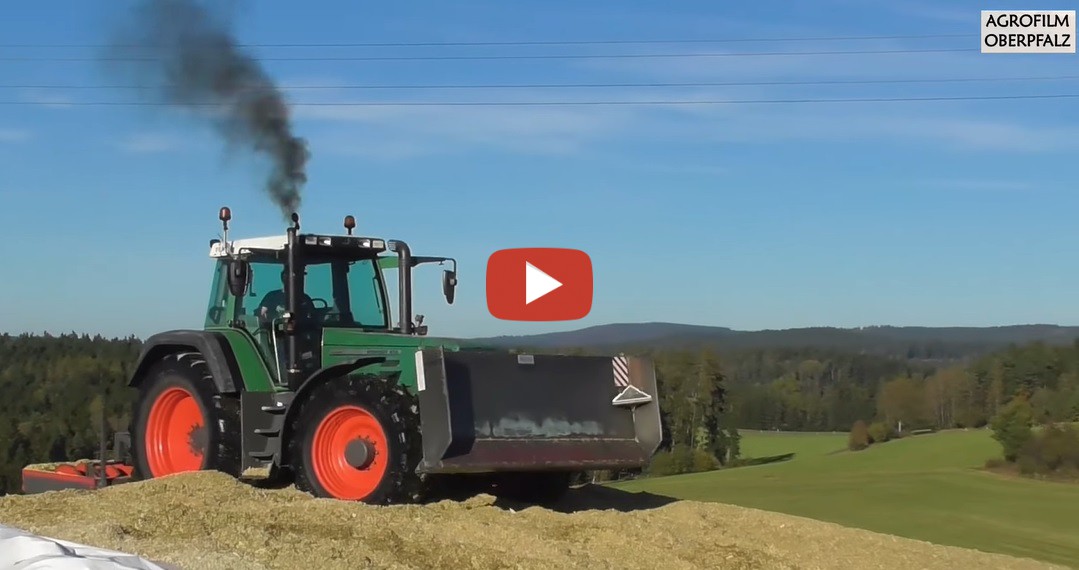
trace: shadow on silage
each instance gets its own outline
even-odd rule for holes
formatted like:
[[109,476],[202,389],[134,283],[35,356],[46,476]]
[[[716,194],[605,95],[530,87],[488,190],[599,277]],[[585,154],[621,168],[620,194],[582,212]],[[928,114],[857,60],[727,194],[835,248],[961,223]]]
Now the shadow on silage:
[[520,510],[531,507],[538,506],[555,512],[566,513],[595,510],[612,510],[622,512],[629,512],[655,509],[677,501],[674,498],[645,492],[630,492],[598,484],[586,484],[572,487],[558,500],[552,503],[542,504],[524,502],[499,495],[498,491],[484,483],[483,478],[475,479],[468,477],[453,476],[441,478],[442,484],[436,484],[431,487],[426,502],[436,502],[444,500],[463,502],[485,493],[495,498],[489,505],[506,510]]
[[[595,510],[612,510],[620,512],[632,512],[659,508],[678,501],[671,497],[645,492],[630,492],[595,484],[586,484],[572,488],[557,502],[539,506],[555,512],[567,513]],[[432,503],[444,500],[463,502],[490,490],[480,486],[470,486],[457,480],[456,484],[437,487],[430,492],[424,503]],[[250,476],[239,479],[245,483],[259,489],[283,489],[292,485],[293,481],[286,477],[270,478],[266,476]],[[519,510],[537,505],[516,501],[506,498],[496,496],[491,506],[507,510]]]
[[562,499],[546,508],[557,512],[566,513],[593,510],[613,510],[621,512],[631,512],[656,509],[678,501],[674,498],[646,492],[630,492],[600,485],[587,484],[581,487],[571,489]]

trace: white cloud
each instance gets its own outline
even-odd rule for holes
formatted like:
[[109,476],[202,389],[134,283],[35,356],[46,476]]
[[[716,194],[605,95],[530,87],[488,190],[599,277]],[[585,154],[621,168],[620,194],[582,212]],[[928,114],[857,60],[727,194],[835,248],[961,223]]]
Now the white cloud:
[[4,128],[0,128],[0,143],[14,143],[23,142],[29,140],[33,135],[30,131],[22,129]]
[[[483,148],[530,154],[561,154],[602,151],[603,144],[666,141],[692,145],[718,142],[769,143],[789,141],[916,143],[961,152],[1066,152],[1079,148],[1079,124],[1045,125],[1020,117],[979,113],[952,103],[893,103],[834,103],[803,104],[552,107],[431,107],[385,106],[297,107],[296,118],[311,125],[300,130],[316,132],[317,144],[334,152],[383,159],[404,159],[426,154],[444,154]],[[723,100],[745,98],[726,93],[681,92],[655,96],[621,96],[625,100]]]
[[892,114],[845,113],[822,117],[805,115],[784,120],[782,124],[764,125],[764,129],[777,136],[789,136],[797,138],[856,140],[901,138],[934,142],[957,150],[1021,151],[1050,151],[1074,148],[1079,128],[1040,127],[976,118],[955,118],[941,115],[900,113]]
[[1000,179],[956,178],[936,178],[934,179],[918,180],[914,181],[915,185],[946,190],[961,190],[993,192],[1029,191],[1038,189],[1036,185],[1029,181]]
[[74,101],[71,97],[64,94],[48,90],[36,89],[23,90],[22,96],[23,100],[33,105],[41,106],[51,108],[69,108],[73,106]]
[[421,145],[405,140],[381,140],[374,142],[363,140],[364,137],[354,137],[336,136],[329,139],[321,139],[320,149],[324,148],[332,153],[381,160],[403,160],[427,154],[428,150]]
[[[1012,57],[1006,60],[996,56],[978,53],[978,44],[952,39],[917,43],[888,40],[849,42],[827,42],[804,45],[783,43],[739,46],[704,46],[688,49],[671,50],[649,49],[650,53],[699,55],[674,57],[582,60],[575,64],[578,69],[592,73],[615,73],[624,79],[635,80],[646,78],[669,81],[735,82],[758,81],[783,81],[941,79],[1075,75],[1074,67],[1062,64],[1060,60],[1033,55]],[[898,89],[928,88],[917,84],[897,85],[883,86],[891,91]],[[969,51],[903,52],[900,50],[926,50],[930,49],[960,49]],[[749,53],[782,53],[790,55],[744,55]],[[889,53],[837,53],[833,52],[893,52]],[[805,91],[807,86],[795,86],[796,91]],[[700,57],[699,54],[721,54]],[[856,87],[842,86],[847,91]]]
[[[317,125],[318,132],[335,141],[332,146],[339,152],[388,159],[409,157],[434,152],[455,152],[481,147],[527,153],[572,153],[614,142],[643,142],[664,138],[688,144],[722,141],[767,142],[791,140],[822,141],[913,142],[950,150],[1048,152],[1075,149],[1079,124],[1044,125],[1021,109],[968,101],[664,106],[592,106],[530,107],[302,106],[309,102],[371,101],[402,102],[408,96],[398,91],[295,89],[296,120]],[[1074,71],[1048,58],[999,59],[975,52],[849,55],[583,60],[568,63],[569,76],[556,82],[615,83],[681,82],[766,82],[978,78],[1074,75]],[[460,91],[423,93],[432,100],[541,101],[550,100],[675,100],[690,101],[880,98],[1020,94],[1061,88],[1062,82],[1000,82],[718,86],[549,90]],[[783,42],[686,46],[668,53],[862,50],[943,47],[971,48],[962,41],[912,42],[881,40],[861,42]],[[737,35],[759,37],[820,37],[857,34],[776,28],[751,30]],[[296,87],[307,85],[339,86],[354,83],[346,80],[311,79],[286,83]],[[664,52],[664,47],[649,46],[648,52]]]
[[944,7],[943,3],[926,3],[910,0],[898,1],[900,2],[888,1],[881,2],[876,6],[903,15],[924,19],[950,23],[964,24],[968,26],[980,25],[980,8],[965,10]]
[[299,96],[301,98],[314,93],[319,93],[329,89],[335,89],[349,85],[352,83],[339,78],[326,76],[306,76],[304,77],[297,77],[280,81],[277,86],[287,97],[291,98]]
[[174,137],[167,135],[148,133],[131,134],[117,143],[122,150],[133,153],[158,153],[174,151],[182,148],[182,143]]
[[[968,101],[908,102],[781,103],[696,105],[647,109],[647,120],[637,121],[642,128],[658,129],[663,136],[694,139],[766,143],[791,140],[848,142],[852,141],[881,142],[910,141],[960,151],[1062,152],[1079,147],[1079,122],[1044,124],[1044,115],[1030,115],[1031,106],[1018,107]],[[686,59],[649,64],[631,61],[618,63],[622,70],[636,74],[671,82],[749,82],[866,79],[1045,76],[1068,73],[1051,64],[1032,61],[1002,68],[999,61],[973,55],[945,53],[928,56],[891,55],[874,58],[844,60],[837,56],[776,58],[762,61],[751,58]],[[651,90],[653,100],[779,100],[981,96],[1031,93],[1030,85],[1057,87],[1060,83],[973,82],[965,84],[916,84],[776,86],[725,86]],[[612,99],[630,98],[614,93]]]
[[1079,126],[1051,127],[977,118],[950,118],[939,116],[924,116],[906,119],[899,117],[886,119],[878,118],[875,122],[888,132],[901,136],[935,139],[955,149],[968,150],[1030,152],[1058,152],[1074,150],[1079,142]]
[[[297,121],[332,123],[330,130],[323,129],[323,138],[333,139],[319,144],[348,153],[372,154],[384,158],[395,156],[413,156],[420,154],[454,152],[474,147],[484,147],[527,153],[554,154],[577,152],[590,143],[612,135],[626,128],[632,113],[626,110],[605,108],[498,107],[346,106],[302,106],[295,109]],[[343,127],[342,123],[352,123],[354,128]]]
[[690,137],[700,140],[765,144],[784,141],[913,143],[932,144],[945,150],[971,152],[1071,152],[1079,147],[1079,125],[1047,126],[1007,119],[988,118],[950,107],[936,108],[908,103],[866,103],[862,104],[813,104],[767,105],[722,108],[700,107],[692,109],[696,113],[678,124],[668,125],[664,136],[684,139]]

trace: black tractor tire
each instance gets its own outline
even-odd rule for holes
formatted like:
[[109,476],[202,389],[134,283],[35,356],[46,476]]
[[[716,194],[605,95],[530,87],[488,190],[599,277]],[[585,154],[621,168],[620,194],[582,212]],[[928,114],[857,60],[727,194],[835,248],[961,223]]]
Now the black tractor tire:
[[[413,503],[423,498],[423,481],[415,471],[422,456],[418,403],[392,378],[377,376],[349,376],[327,380],[303,397],[290,427],[287,458],[289,470],[294,474],[296,487],[317,497],[350,500],[379,505]],[[381,444],[368,448],[373,461],[380,461],[386,468],[371,466],[379,475],[371,475],[368,483],[369,491],[360,490],[361,485],[350,488],[354,491],[346,496],[341,485],[320,478],[315,462],[325,465],[327,460],[341,461],[340,456],[332,454],[333,447],[316,447],[316,433],[320,442],[328,441],[330,431],[323,431],[323,421],[333,413],[357,414],[376,422],[384,437],[384,448],[379,452]],[[381,441],[381,437],[374,434],[361,436],[369,441]],[[348,468],[341,466],[347,477],[355,475]],[[359,438],[348,434],[349,442]],[[316,462],[316,453],[322,460]]]
[[523,472],[501,473],[496,476],[493,492],[495,496],[518,502],[544,506],[550,506],[562,499],[570,488],[574,472],[550,471],[552,472]]
[[[239,397],[217,394],[214,382],[203,356],[197,352],[180,352],[167,355],[149,367],[139,383],[139,394],[135,403],[130,427],[131,441],[131,455],[137,479],[149,479],[154,477],[147,451],[148,421],[152,407],[165,393],[178,394],[177,389],[184,391],[197,403],[203,426],[190,435],[190,445],[202,451],[202,460],[196,471],[214,470],[239,478],[241,470],[241,429]],[[175,472],[192,470],[182,469]]]

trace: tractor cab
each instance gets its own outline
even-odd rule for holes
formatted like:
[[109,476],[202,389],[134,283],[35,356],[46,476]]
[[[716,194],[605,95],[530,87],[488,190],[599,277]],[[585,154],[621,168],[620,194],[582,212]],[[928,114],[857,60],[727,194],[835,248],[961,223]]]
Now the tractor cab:
[[[452,303],[456,279],[456,261],[450,258],[434,257],[413,257],[405,242],[351,235],[356,223],[351,215],[345,218],[346,235],[300,234],[297,216],[293,215],[293,224],[285,235],[234,240],[228,241],[229,209],[222,208],[220,216],[225,232],[222,240],[211,240],[209,255],[217,260],[205,323],[207,329],[225,327],[245,330],[253,337],[272,374],[283,387],[321,368],[322,335],[326,328],[343,328],[364,332],[411,335],[426,335],[426,326],[411,322],[411,269],[421,263],[452,263],[454,269],[443,272],[443,287],[447,302]],[[384,270],[398,270],[396,295],[398,318],[395,322]]]

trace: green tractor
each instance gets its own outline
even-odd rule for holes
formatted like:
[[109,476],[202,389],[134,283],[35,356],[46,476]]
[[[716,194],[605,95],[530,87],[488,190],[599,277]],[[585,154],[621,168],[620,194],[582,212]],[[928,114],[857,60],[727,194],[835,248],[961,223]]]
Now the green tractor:
[[[412,272],[419,264],[451,265],[441,273],[445,300],[452,305],[457,281],[455,259],[413,256],[405,242],[353,236],[354,218],[345,217],[346,235],[301,234],[296,213],[285,235],[228,241],[230,210],[222,207],[223,239],[210,242],[210,257],[215,261],[204,329],[164,331],[147,339],[129,385],[139,391],[130,429],[130,480],[156,478],[187,471],[216,470],[239,477],[252,468],[285,478],[315,496],[382,504],[417,501],[440,480],[481,481],[493,490],[525,501],[544,502],[556,499],[569,487],[572,472],[640,468],[647,464],[662,439],[653,363],[638,357],[523,354],[429,336],[420,316],[412,322]],[[386,280],[394,276],[397,282],[395,305]]]

